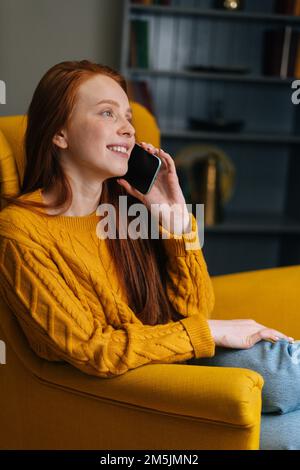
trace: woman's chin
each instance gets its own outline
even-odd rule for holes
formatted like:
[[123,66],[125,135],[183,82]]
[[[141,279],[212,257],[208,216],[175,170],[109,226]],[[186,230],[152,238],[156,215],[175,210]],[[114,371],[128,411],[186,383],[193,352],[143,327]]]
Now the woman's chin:
[[128,172],[128,165],[125,166],[127,167],[121,170],[120,168],[116,173],[114,176],[121,178]]
[[125,172],[118,172],[108,175],[107,176],[105,179],[113,179],[117,180],[116,179],[124,177],[127,172],[127,171]]

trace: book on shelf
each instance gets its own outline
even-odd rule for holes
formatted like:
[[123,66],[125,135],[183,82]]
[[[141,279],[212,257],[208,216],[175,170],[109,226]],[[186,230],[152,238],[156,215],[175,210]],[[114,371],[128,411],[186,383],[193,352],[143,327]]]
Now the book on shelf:
[[264,33],[263,58],[263,62],[262,66],[264,75],[273,76],[278,76],[284,79],[284,78],[291,77],[300,78],[300,32],[296,31],[290,26],[285,26],[287,27],[271,30],[266,30]]
[[137,19],[133,19],[130,23],[130,37],[129,60],[129,66],[133,67],[142,68],[149,68],[149,24],[148,20]]
[[284,14],[294,16],[300,16],[300,0],[276,0],[275,5],[275,12],[279,14]]
[[151,0],[131,0],[131,3],[145,5],[150,5],[154,2]]
[[152,95],[150,87],[147,81],[143,80],[139,80],[127,79],[127,86],[128,96],[130,100],[138,102],[144,106],[155,116],[155,109]]
[[171,5],[172,1],[173,0],[153,0],[152,4],[153,2],[153,4],[162,5],[168,6]]

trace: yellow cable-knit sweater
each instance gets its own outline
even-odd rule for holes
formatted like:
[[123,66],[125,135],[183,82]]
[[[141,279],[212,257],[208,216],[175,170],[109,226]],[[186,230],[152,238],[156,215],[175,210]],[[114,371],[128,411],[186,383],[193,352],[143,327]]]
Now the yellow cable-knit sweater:
[[[167,254],[167,271],[168,275],[166,291],[170,301],[183,319],[153,326],[143,324],[129,307],[124,289],[119,281],[105,241],[97,236],[96,229],[99,218],[95,212],[87,216],[56,216],[50,219],[45,215],[38,215],[27,209],[9,205],[0,212],[0,293],[18,320],[33,350],[42,358],[53,361],[66,361],[86,373],[106,378],[120,375],[131,369],[151,363],[170,363],[181,362],[194,357],[209,357],[215,354],[215,345],[207,321],[214,304],[214,295],[211,282],[200,246],[192,250],[186,248],[190,233],[178,238],[161,239]],[[41,189],[21,197],[42,202]],[[193,216],[193,230],[197,230],[196,220]]]

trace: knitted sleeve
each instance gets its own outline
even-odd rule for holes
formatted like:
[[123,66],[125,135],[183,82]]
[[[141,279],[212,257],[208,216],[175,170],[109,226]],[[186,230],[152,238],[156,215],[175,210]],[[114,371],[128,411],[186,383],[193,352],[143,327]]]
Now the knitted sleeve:
[[190,232],[185,234],[180,237],[176,237],[161,226],[160,227],[160,233],[167,237],[162,239],[165,251],[167,254],[167,294],[174,307],[181,315],[186,316],[201,314],[209,318],[214,306],[215,298],[212,284],[204,257],[200,246],[197,222],[193,214],[190,214],[192,223]]
[[[168,363],[184,361],[192,357],[204,357],[213,355],[215,346],[207,323],[202,315],[193,315],[176,322],[153,326],[145,325],[138,321],[132,323],[126,322],[115,328],[109,321],[110,305],[106,304],[105,311],[99,311],[99,316],[93,315],[75,277],[68,284],[58,264],[54,262],[48,251],[42,247],[31,247],[30,242],[26,243],[0,236],[0,293],[18,320],[32,348],[39,354],[37,345],[46,345],[53,355],[71,364],[86,373],[105,378],[116,376],[143,365],[153,363]],[[128,318],[133,318],[134,314],[126,304],[121,308],[128,309]],[[99,302],[99,309],[104,306]]]

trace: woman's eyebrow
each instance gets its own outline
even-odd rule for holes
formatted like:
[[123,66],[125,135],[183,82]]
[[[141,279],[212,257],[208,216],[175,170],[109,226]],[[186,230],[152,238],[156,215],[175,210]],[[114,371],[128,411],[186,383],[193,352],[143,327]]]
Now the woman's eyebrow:
[[[114,105],[119,108],[119,103],[117,103],[117,102],[113,100],[105,99],[106,100],[102,100],[96,104],[96,106],[101,104],[104,103],[108,103]],[[129,108],[126,110],[132,114],[132,110],[133,109]]]

